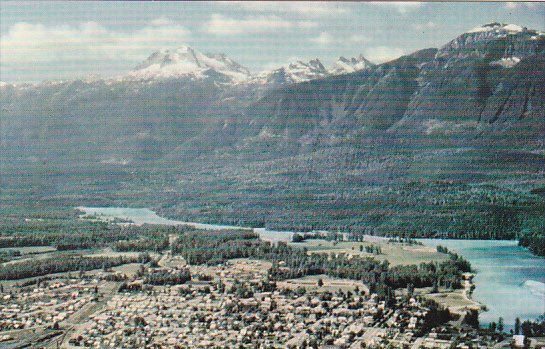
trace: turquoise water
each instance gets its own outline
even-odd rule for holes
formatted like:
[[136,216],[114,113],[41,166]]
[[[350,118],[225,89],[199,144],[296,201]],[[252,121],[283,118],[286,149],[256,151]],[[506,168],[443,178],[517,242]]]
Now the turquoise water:
[[[149,224],[176,225],[184,225],[193,227],[199,229],[208,230],[231,229],[249,229],[236,226],[198,223],[173,220],[167,219],[159,216],[153,211],[146,208],[131,208],[109,207],[86,207],[80,206],[75,209],[85,212],[85,215],[93,215],[103,219],[120,218],[130,220],[136,225]],[[294,232],[278,231],[274,231],[263,228],[255,228],[254,232],[259,234],[260,238],[266,241],[276,242],[281,241],[290,241]]]
[[425,245],[432,246],[442,245],[468,259],[477,273],[474,280],[476,287],[472,297],[487,306],[488,311],[482,313],[479,318],[482,325],[486,326],[493,321],[498,321],[499,317],[503,317],[507,328],[512,328],[516,317],[523,319],[534,319],[545,313],[545,259],[533,255],[526,249],[518,246],[516,241],[466,240],[452,240],[420,239]]
[[[526,249],[518,246],[516,241],[468,240],[452,240],[420,239],[424,244],[430,246],[442,245],[460,254],[470,261],[477,274],[474,280],[476,287],[472,298],[487,305],[488,311],[480,315],[481,324],[486,326],[489,322],[498,321],[499,317],[503,317],[507,328],[512,328],[516,317],[523,319],[533,319],[545,313],[545,259],[534,256]],[[141,208],[125,208],[111,207],[107,208],[77,207],[86,214],[129,219],[136,224],[145,224],[188,225],[202,229],[238,229],[241,227],[187,222],[165,219],[149,209]],[[276,241],[291,241],[292,232],[272,231],[265,229],[254,229],[263,240]]]
[[207,230],[230,229],[241,229],[241,227],[226,225],[206,224],[202,223],[186,222],[167,219],[159,216],[154,212],[146,208],[131,208],[109,207],[85,207],[81,206],[75,208],[86,213],[86,215],[94,215],[100,218],[117,218],[131,220],[135,225],[150,224],[173,225],[185,225],[200,229]]

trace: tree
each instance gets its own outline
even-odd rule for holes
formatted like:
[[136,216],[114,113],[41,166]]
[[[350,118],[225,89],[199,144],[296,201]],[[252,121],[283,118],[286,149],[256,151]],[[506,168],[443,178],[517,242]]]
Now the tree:
[[411,283],[410,282],[407,286],[407,293],[408,297],[412,297],[414,293],[414,285]]
[[296,233],[294,233],[292,237],[292,242],[297,243],[302,242],[304,241],[304,237],[300,234]]
[[517,317],[515,320],[514,330],[515,334],[515,335],[519,335],[520,333],[521,327],[521,323],[520,318]]
[[[479,328],[479,324],[478,317],[479,314],[477,310],[473,309],[470,309],[466,314],[463,320],[463,323],[467,324],[470,326],[474,328]],[[495,329],[495,325],[494,323],[494,327]]]
[[496,322],[491,322],[489,325],[489,329],[493,332],[495,332],[497,327]]
[[324,284],[322,279],[320,279],[322,278],[318,279],[317,284],[318,287],[322,287]]
[[532,336],[532,324],[528,319],[521,324],[521,330],[523,335],[527,337]]
[[137,327],[143,327],[147,324],[143,317],[139,316],[138,316],[134,318],[134,325]]
[[503,317],[500,317],[498,321],[498,327],[497,327],[499,332],[503,332],[504,328],[504,321]]
[[438,283],[436,279],[433,281],[432,292],[433,293],[437,293],[438,291]]

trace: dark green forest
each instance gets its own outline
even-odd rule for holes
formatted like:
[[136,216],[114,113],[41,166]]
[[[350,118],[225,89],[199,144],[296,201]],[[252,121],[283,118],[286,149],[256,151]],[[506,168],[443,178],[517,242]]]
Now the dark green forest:
[[[202,230],[180,226],[145,225],[141,226],[129,225],[125,226],[80,220],[64,222],[54,219],[55,223],[38,220],[12,226],[10,233],[0,237],[4,247],[15,247],[51,244],[61,247],[61,251],[67,248],[96,248],[111,247],[115,250],[145,252],[137,257],[97,257],[72,254],[53,255],[45,258],[20,261],[14,264],[0,267],[0,279],[4,280],[25,278],[70,271],[84,271],[101,268],[105,269],[127,263],[155,263],[146,252],[160,252],[168,250],[173,254],[182,256],[189,264],[196,265],[202,264],[213,265],[222,264],[233,258],[252,258],[274,262],[268,276],[273,280],[281,280],[309,275],[325,274],[330,276],[360,280],[370,285],[371,290],[388,294],[388,289],[412,287],[433,287],[460,288],[461,273],[470,271],[470,264],[460,256],[450,253],[449,260],[439,263],[433,262],[410,266],[390,266],[388,262],[381,262],[372,258],[349,257],[342,255],[310,254],[303,248],[289,246],[285,243],[272,244],[259,239],[258,235],[250,230],[220,230],[216,231]],[[190,276],[181,275],[146,275],[152,284],[175,283],[185,280]],[[68,236],[75,241],[85,241],[84,245],[67,243]],[[32,227],[35,232],[25,234],[23,231]],[[69,230],[63,233],[58,230],[62,227]],[[169,244],[170,236],[174,240]]]

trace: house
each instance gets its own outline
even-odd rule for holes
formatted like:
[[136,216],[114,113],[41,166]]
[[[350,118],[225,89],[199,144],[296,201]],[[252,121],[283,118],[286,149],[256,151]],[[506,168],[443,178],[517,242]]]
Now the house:
[[513,340],[512,344],[514,348],[524,348],[525,346],[525,336],[523,335],[513,335]]

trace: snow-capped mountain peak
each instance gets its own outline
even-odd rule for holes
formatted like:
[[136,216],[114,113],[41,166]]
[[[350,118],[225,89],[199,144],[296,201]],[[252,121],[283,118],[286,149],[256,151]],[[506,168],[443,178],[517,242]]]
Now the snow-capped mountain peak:
[[125,77],[129,79],[143,79],[141,80],[172,78],[187,77],[194,79],[201,79],[219,75],[224,77],[226,81],[235,83],[247,80],[250,76],[248,69],[228,58],[225,54],[217,53],[202,53],[188,46],[182,46],[174,50],[160,50],[153,53],[149,57]]
[[512,33],[518,33],[523,31],[527,29],[527,28],[519,26],[520,25],[510,24],[504,24],[496,22],[486,24],[472,29],[466,33],[471,33],[494,32],[500,32],[500,31]]
[[291,82],[302,82],[324,77],[327,76],[327,71],[318,58],[305,62],[299,60],[288,65],[279,69],[284,69]]
[[[481,58],[487,55],[497,56],[498,59],[505,59],[502,61],[498,61],[496,65],[507,67],[511,67],[517,64],[523,57],[535,54],[539,51],[543,44],[544,39],[538,31],[528,29],[519,25],[494,22],[474,28],[462,34],[442,47],[436,54],[436,58],[440,58],[447,61],[451,60],[464,59],[470,57]],[[497,46],[492,52],[489,43],[500,39]],[[499,51],[500,46],[502,52]]]
[[320,73],[325,72],[325,68],[322,64],[318,58],[316,58],[306,63],[300,60],[299,60],[295,62],[291,63],[287,66],[290,71],[297,72],[297,71],[308,72]]
[[342,56],[338,58],[338,59],[329,72],[333,75],[337,75],[346,74],[367,69],[374,67],[375,65],[364,57],[362,54],[357,57],[353,57],[349,59]]
[[329,75],[327,70],[320,61],[318,58],[305,62],[298,60],[271,71],[265,71],[258,74],[254,80],[261,83],[276,84],[283,84],[298,83],[308,81],[325,77]]

